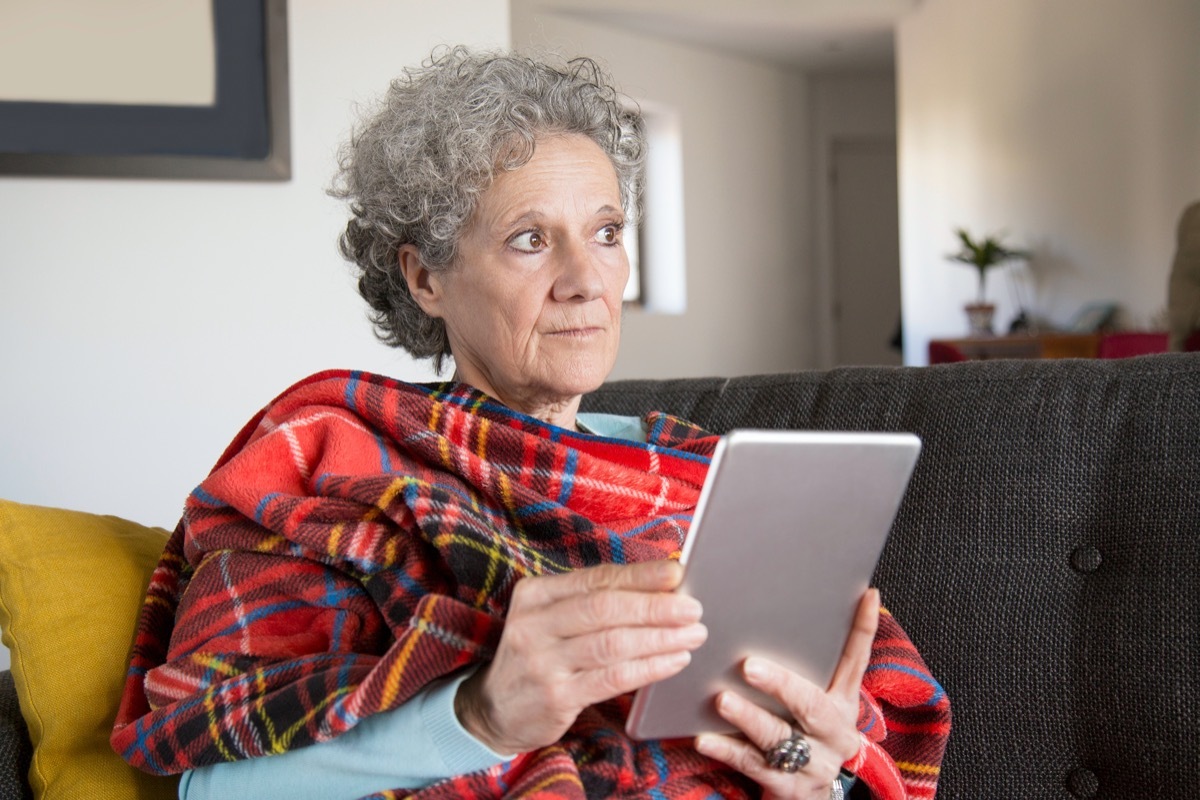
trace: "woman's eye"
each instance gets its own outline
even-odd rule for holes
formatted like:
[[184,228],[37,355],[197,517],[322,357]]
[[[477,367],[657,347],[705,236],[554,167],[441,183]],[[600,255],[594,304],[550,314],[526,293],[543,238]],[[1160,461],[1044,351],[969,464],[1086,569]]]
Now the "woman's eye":
[[595,239],[599,243],[607,245],[614,245],[620,242],[621,225],[614,224],[608,225],[600,229],[597,233]]
[[536,252],[545,247],[545,241],[543,236],[540,232],[534,231],[528,231],[517,235],[509,243],[513,248],[523,252]]

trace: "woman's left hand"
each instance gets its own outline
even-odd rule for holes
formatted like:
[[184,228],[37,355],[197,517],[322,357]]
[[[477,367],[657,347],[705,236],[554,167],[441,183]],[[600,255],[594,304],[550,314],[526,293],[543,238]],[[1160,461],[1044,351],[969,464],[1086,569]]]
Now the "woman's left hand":
[[[861,599],[831,684],[826,690],[773,662],[757,657],[747,658],[742,668],[747,684],[775,699],[792,714],[793,721],[786,720],[731,691],[720,692],[716,701],[718,713],[745,734],[745,739],[706,733],[695,740],[698,752],[724,763],[758,782],[763,788],[765,798],[803,798],[807,800],[830,800],[832,785],[843,763],[856,756],[861,745],[856,725],[861,683],[870,659],[872,644],[878,624],[879,598],[877,590],[871,589]],[[764,753],[792,735],[798,730],[808,742],[811,757],[807,765],[792,773],[769,767]]]

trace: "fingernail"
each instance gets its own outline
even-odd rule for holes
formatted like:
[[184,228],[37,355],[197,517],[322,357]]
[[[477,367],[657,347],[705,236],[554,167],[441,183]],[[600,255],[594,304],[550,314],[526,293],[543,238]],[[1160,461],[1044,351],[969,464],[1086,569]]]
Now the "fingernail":
[[703,643],[707,638],[707,629],[705,625],[698,623],[686,627],[684,634],[684,640],[691,644],[698,645]]
[[669,560],[664,560],[659,562],[656,572],[660,580],[667,581],[675,580],[676,582],[680,577],[680,572],[681,568],[678,562]]
[[697,600],[689,596],[682,595],[679,610],[683,618],[689,620],[699,620],[703,614],[703,605]]
[[767,677],[769,668],[766,662],[759,658],[755,657],[750,657],[745,660],[743,667],[745,676],[751,679],[758,680],[763,680]]

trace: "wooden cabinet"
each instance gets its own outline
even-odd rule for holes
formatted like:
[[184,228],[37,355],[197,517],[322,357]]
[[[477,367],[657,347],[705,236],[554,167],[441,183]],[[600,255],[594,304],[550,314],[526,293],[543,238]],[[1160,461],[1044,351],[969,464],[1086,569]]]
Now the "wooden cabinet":
[[[1097,358],[1101,334],[1046,333],[1034,335],[1021,335],[932,340],[930,344],[931,362],[953,360],[986,360],[1008,358],[1042,359],[1053,358]],[[961,354],[961,359],[948,358],[943,355],[936,359],[932,356],[936,352],[940,354],[953,353]]]

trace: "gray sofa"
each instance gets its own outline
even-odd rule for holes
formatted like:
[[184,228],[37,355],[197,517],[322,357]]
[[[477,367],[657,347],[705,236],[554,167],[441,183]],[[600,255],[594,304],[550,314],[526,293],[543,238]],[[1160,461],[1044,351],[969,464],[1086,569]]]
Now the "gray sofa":
[[[629,413],[661,408],[720,432],[736,427],[913,431],[924,439],[924,450],[876,575],[885,603],[900,620],[951,697],[956,716],[938,792],[939,798],[1200,798],[1200,354],[1154,356],[1118,361],[993,361],[924,368],[864,368],[745,378],[621,382],[607,386],[584,401],[587,409]],[[0,678],[0,798],[24,797],[29,750],[7,675]]]

